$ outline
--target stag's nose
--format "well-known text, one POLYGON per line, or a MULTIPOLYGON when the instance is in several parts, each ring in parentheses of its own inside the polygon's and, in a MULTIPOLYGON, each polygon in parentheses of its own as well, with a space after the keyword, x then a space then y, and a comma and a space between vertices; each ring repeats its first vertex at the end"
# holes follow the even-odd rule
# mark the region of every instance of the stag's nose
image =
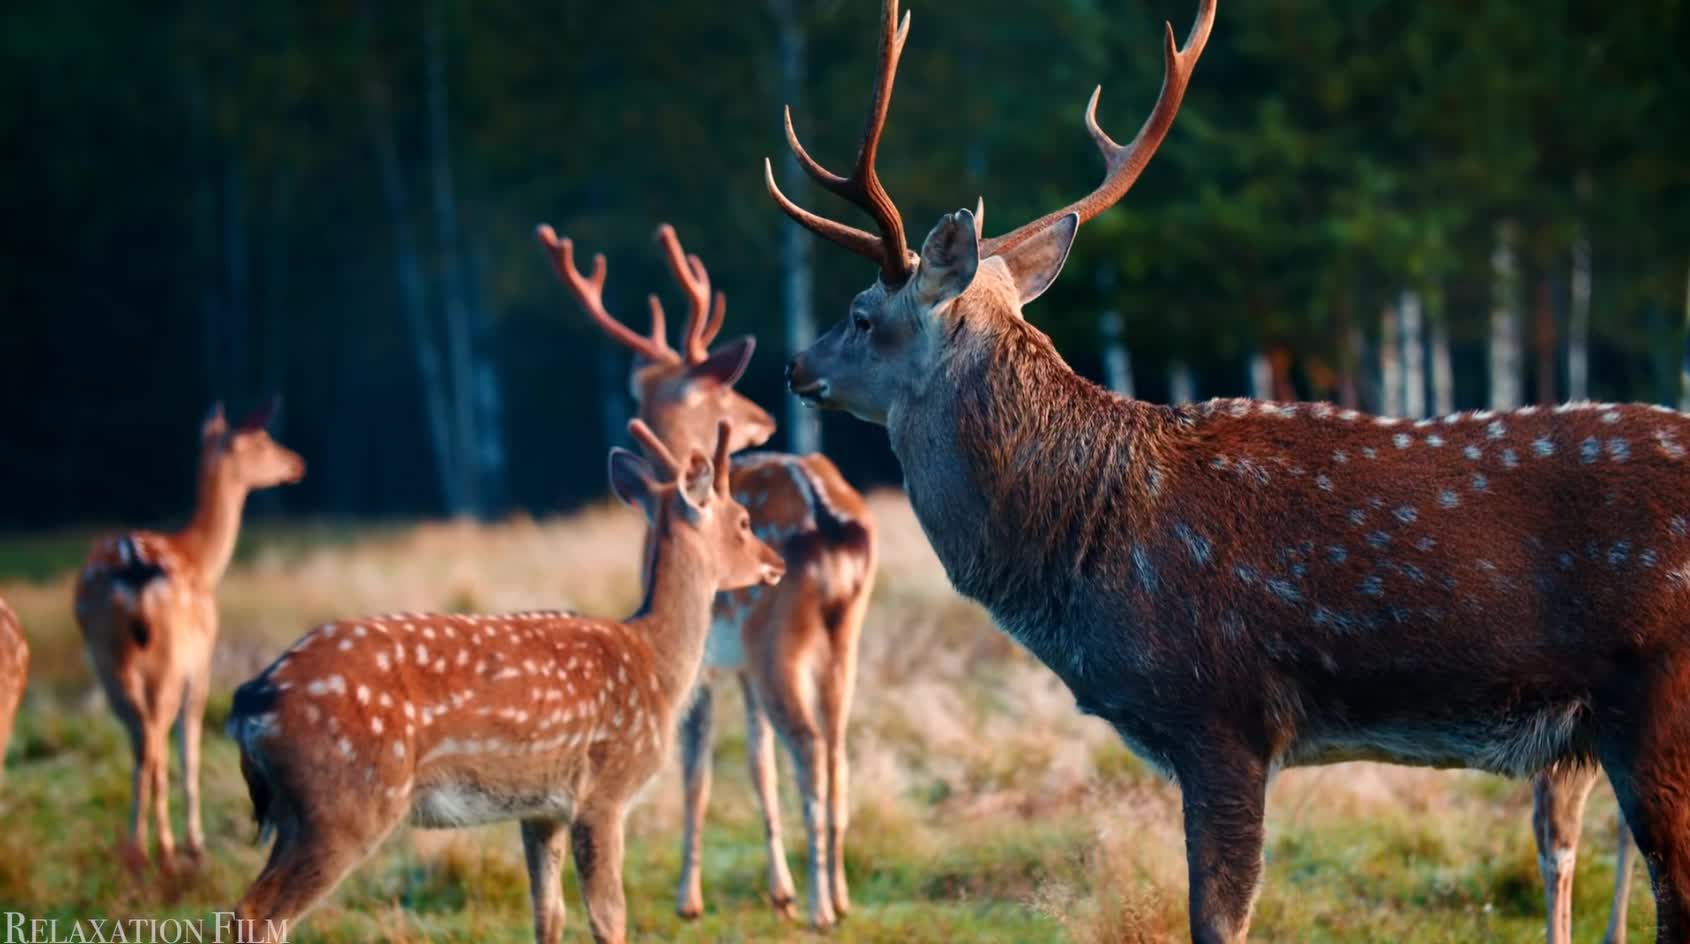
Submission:
POLYGON ((800 368, 800 363, 801 355, 793 357, 787 364, 785 368, 785 383, 791 391, 794 386, 794 378, 795 374, 800 368))

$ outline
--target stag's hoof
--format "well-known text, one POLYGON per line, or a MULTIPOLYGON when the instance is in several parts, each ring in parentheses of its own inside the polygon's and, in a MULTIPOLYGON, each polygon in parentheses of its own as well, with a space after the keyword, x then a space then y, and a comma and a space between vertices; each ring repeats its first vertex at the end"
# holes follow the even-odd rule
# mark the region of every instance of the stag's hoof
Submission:
POLYGON ((792 920, 796 920, 798 916, 794 898, 790 893, 782 895, 778 894, 771 895, 770 902, 774 910, 783 917, 792 920))
POLYGON ((676 907, 677 915, 684 920, 693 921, 701 917, 702 913, 702 905, 697 903, 689 903, 676 907))
POLYGON ((119 849, 119 860, 129 872, 137 874, 145 871, 148 865, 148 859, 145 849, 133 843, 123 843, 119 849))

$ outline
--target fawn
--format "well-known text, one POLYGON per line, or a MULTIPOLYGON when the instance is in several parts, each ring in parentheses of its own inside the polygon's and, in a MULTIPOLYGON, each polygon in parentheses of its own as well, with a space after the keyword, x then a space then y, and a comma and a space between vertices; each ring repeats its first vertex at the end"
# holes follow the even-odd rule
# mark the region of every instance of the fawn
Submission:
POLYGON ((609 455, 612 491, 646 514, 645 600, 625 623, 554 612, 478 616, 405 614, 331 623, 317 628, 236 693, 228 728, 235 741, 261 833, 276 835, 267 865, 235 909, 239 918, 278 923, 292 921, 332 888, 404 819, 423 827, 445 828, 519 820, 530 879, 536 942, 560 941, 564 920, 559 869, 566 844, 572 851, 595 941, 624 942, 623 823, 636 794, 658 773, 670 748, 675 720, 696 681, 709 628, 711 599, 719 589, 776 583, 785 571, 780 556, 752 533, 749 515, 730 495, 728 480, 729 425, 720 425, 713 460, 694 451, 683 468, 638 419, 631 431, 658 460, 660 480, 646 461, 618 448, 609 455))
POLYGON ((30 657, 29 648, 17 616, 4 601, 0 598, 0 779, 4 778, 4 760, 8 743, 27 682, 30 657))
MULTIPOLYGON (((685 795, 677 912, 688 919, 702 915, 701 834, 710 790, 714 676, 737 673, 745 701, 749 774, 763 818, 769 894, 776 909, 791 913, 794 891, 782 841, 773 736, 777 730, 795 765, 807 836, 810 875, 809 922, 827 928, 850 907, 843 859, 850 797, 846 733, 854 686, 858 639, 872 590, 876 547, 874 522, 864 501, 827 458, 764 452, 735 456, 730 479, 735 498, 749 509, 756 534, 780 550, 789 575, 774 588, 753 587, 717 595, 703 676, 680 728, 685 795)), ((762 445, 775 429, 768 413, 732 388, 748 364, 755 343, 748 337, 708 350, 724 322, 725 296, 717 291, 712 308, 708 274, 698 257, 684 253, 673 228, 665 223, 656 231, 670 269, 691 303, 681 352, 668 347, 662 304, 652 295, 650 332, 642 337, 614 317, 603 304, 605 260, 596 255, 591 278, 576 269, 572 243, 543 225, 537 232, 559 276, 595 324, 639 357, 632 384, 641 417, 676 454, 699 448, 719 420, 735 423, 734 450, 762 445)))
POLYGON ((306 469, 300 456, 271 439, 266 429, 278 403, 273 399, 231 427, 217 404, 202 425, 197 506, 189 525, 173 534, 131 530, 97 540, 75 585, 74 609, 88 656, 112 708, 128 734, 134 758, 132 814, 126 856, 133 866, 145 862, 147 838, 146 814, 149 803, 156 823, 158 855, 166 868, 174 864, 174 839, 169 814, 167 737, 173 723, 177 723, 186 807, 186 852, 195 863, 203 856, 199 785, 200 736, 218 627, 215 591, 234 553, 245 498, 251 490, 298 482, 306 469))
POLYGON ((886 427, 914 510, 953 583, 1066 682, 1082 711, 1104 718, 1135 751, 1175 778, 1183 794, 1192 938, 1209 943, 1245 939, 1260 876, 1266 787, 1281 768, 1358 759, 1481 769, 1516 777, 1601 764, 1652 877, 1660 942, 1690 940, 1690 821, 1681 798, 1690 787, 1690 608, 1690 420, 1668 408, 1580 403, 1407 422, 1321 405, 1227 400, 1170 408, 1116 396, 1077 375, 1022 311, 1057 278, 1078 230, 1128 191, 1170 129, 1213 22, 1215 0, 1205 0, 1183 48, 1167 28, 1163 90, 1137 137, 1120 146, 1098 127, 1094 92, 1085 121, 1107 164, 1104 181, 1088 196, 997 238, 984 238, 979 212, 946 213, 914 253, 873 163, 909 21, 885 0, 871 113, 851 176, 832 175, 804 152, 787 122, 789 146, 818 183, 869 211, 879 235, 817 216, 787 200, 764 167, 770 196, 799 223, 878 264, 879 278, 849 304, 846 317, 787 366, 794 394, 886 427))

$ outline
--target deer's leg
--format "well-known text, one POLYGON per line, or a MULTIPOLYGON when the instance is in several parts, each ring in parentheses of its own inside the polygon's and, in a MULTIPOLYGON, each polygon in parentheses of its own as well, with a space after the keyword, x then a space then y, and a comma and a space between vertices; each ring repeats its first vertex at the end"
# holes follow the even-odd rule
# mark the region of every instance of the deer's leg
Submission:
POLYGON ((150 749, 138 716, 119 710, 117 715, 123 721, 130 740, 133 761, 132 780, 132 803, 128 842, 123 854, 131 867, 139 867, 147 861, 148 829, 146 815, 150 807, 150 795, 152 784, 152 761, 150 749))
POLYGON ((175 865, 175 842, 169 807, 169 720, 152 724, 144 735, 147 741, 149 792, 156 836, 155 840, 159 862, 167 869, 175 865))
POLYGON ((1576 855, 1586 800, 1600 770, 1593 764, 1563 760, 1534 778, 1533 829, 1538 851, 1540 870, 1545 883, 1548 944, 1571 944, 1572 926, 1572 896, 1576 855))
POLYGON ((795 890, 786 859, 782 832, 773 728, 749 677, 742 673, 740 677, 745 704, 747 756, 750 779, 763 819, 767 857, 767 880, 772 905, 788 917, 795 917, 794 906, 795 890))
POLYGON ((1245 749, 1223 749, 1217 745, 1207 748, 1203 755, 1177 767, 1181 786, 1188 861, 1191 935, 1195 944, 1240 944, 1246 939, 1262 866, 1267 762, 1245 749))
POLYGON ((1642 858, 1648 867, 1657 907, 1657 942, 1675 944, 1690 941, 1690 805, 1682 801, 1690 789, 1690 718, 1672 708, 1690 685, 1690 667, 1677 661, 1652 666, 1632 691, 1626 692, 1629 702, 1599 712, 1609 726, 1599 735, 1599 755, 1642 858))
POLYGON ((680 736, 685 789, 681 857, 681 873, 677 890, 677 912, 682 918, 693 919, 701 915, 703 909, 701 883, 701 834, 711 787, 713 695, 709 680, 701 677, 680 729, 680 736))
POLYGON ((291 823, 279 826, 268 863, 233 910, 237 919, 251 924, 242 925, 243 940, 282 942, 292 934, 291 926, 359 864, 398 821, 399 817, 389 812, 374 815, 353 830, 331 830, 291 823))
POLYGON ((560 944, 565 922, 565 907, 561 886, 561 868, 569 833, 564 823, 553 820, 523 820, 520 826, 530 884, 536 944, 560 944))
POLYGON ((179 717, 177 729, 181 759, 186 823, 186 852, 191 862, 197 864, 203 859, 204 839, 201 818, 200 791, 200 753, 204 713, 208 692, 209 668, 190 682, 179 717))
POLYGON ((626 910, 622 871, 624 849, 623 814, 619 809, 600 809, 584 813, 571 825, 571 847, 592 935, 597 944, 625 944, 626 910))
POLYGON ((867 608, 868 593, 865 589, 829 627, 834 658, 823 682, 822 696, 828 770, 828 788, 827 801, 828 868, 833 905, 837 917, 843 917, 851 909, 845 867, 844 847, 850 812, 849 771, 847 736, 855 680, 857 635, 867 608))
POLYGON ((829 884, 826 829, 827 825, 826 799, 829 793, 829 771, 827 747, 820 731, 808 718, 784 733, 793 757, 807 839, 807 854, 811 883, 809 905, 810 923, 818 928, 830 928, 836 921, 829 884))
POLYGON ((1632 857, 1633 843, 1630 831, 1622 814, 1617 825, 1617 839, 1615 884, 1609 922, 1604 938, 1604 944, 1625 944, 1627 937, 1627 918, 1633 869, 1632 857))

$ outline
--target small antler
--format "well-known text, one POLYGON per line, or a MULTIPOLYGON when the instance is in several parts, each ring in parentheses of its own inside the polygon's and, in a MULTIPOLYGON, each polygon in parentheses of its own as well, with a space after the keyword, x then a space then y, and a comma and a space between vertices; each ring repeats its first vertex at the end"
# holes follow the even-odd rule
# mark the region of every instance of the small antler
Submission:
POLYGON ((882 281, 890 287, 904 283, 913 270, 900 215, 880 181, 874 165, 887 114, 898 62, 908 33, 909 19, 907 12, 899 21, 897 0, 884 0, 881 17, 879 63, 871 97, 871 102, 854 169, 849 177, 841 177, 824 168, 805 151, 794 130, 789 106, 785 112, 785 132, 790 149, 805 172, 821 186, 866 210, 875 220, 880 236, 817 215, 801 208, 783 194, 776 183, 770 162, 765 158, 766 186, 771 196, 791 218, 817 234, 880 264, 882 281))
POLYGON ((1204 50, 1215 16, 1216 0, 1201 0, 1198 16, 1183 48, 1177 47, 1172 25, 1166 23, 1164 80, 1157 102, 1134 139, 1125 146, 1116 143, 1099 126, 1095 115, 1102 86, 1094 90, 1085 112, 1085 125, 1106 161, 1106 173, 1103 181, 1092 193, 1077 201, 1001 236, 982 241, 979 254, 984 258, 1008 252, 1032 236, 1071 213, 1077 213, 1082 225, 1119 201, 1134 184, 1168 133, 1179 110, 1196 62, 1204 50))
POLYGON ((678 363, 681 357, 666 343, 661 307, 652 306, 652 329, 650 336, 642 336, 611 315, 604 306, 602 297, 606 274, 606 261, 603 254, 594 254, 592 275, 584 277, 575 265, 572 240, 565 238, 560 239, 549 224, 541 224, 536 231, 537 238, 547 253, 559 278, 568 286, 585 312, 612 338, 648 360, 659 362, 678 363))
POLYGON ((643 420, 636 418, 629 422, 628 427, 629 433, 646 448, 650 454, 663 468, 659 470, 663 481, 672 481, 682 474, 682 466, 655 433, 643 420))
MULTIPOLYGON (((682 350, 685 361, 691 365, 708 359, 708 347, 720 331, 725 315, 725 294, 716 292, 712 307, 710 282, 707 271, 699 257, 684 252, 673 226, 664 222, 657 228, 656 237, 663 247, 665 258, 674 277, 688 298, 689 309, 682 350)), ((654 293, 649 299, 654 321, 660 323, 663 316, 661 304, 654 293)))
POLYGON ((730 490, 730 461, 729 454, 732 426, 730 421, 724 419, 718 422, 718 438, 715 450, 714 463, 715 490, 719 497, 727 497, 730 490))

